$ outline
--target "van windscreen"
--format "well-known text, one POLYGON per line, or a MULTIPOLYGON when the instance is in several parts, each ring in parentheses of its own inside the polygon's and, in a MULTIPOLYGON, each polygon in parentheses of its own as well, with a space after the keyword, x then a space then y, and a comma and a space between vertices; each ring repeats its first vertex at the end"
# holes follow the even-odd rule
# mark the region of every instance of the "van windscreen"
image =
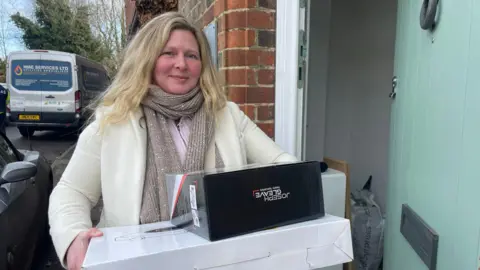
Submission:
POLYGON ((23 59, 21 60, 13 60, 11 64, 11 82, 13 87, 19 90, 46 91, 65 91, 72 88, 72 65, 70 62, 45 60, 31 60, 23 59))

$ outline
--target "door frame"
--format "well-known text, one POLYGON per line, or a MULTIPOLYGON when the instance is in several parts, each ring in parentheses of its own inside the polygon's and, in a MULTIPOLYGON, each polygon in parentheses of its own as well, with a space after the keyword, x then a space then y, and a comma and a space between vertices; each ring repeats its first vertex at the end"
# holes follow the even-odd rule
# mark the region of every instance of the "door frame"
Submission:
MULTIPOLYGON (((304 158, 303 144, 304 106, 305 86, 299 90, 298 86, 299 50, 299 30, 307 24, 300 24, 301 18, 305 19, 306 15, 301 15, 300 1, 305 1, 307 6, 309 1, 305 0, 277 0, 276 14, 276 18, 275 77, 275 141, 283 150, 295 156, 300 159, 304 158)), ((304 74, 308 74, 305 70, 304 74)))

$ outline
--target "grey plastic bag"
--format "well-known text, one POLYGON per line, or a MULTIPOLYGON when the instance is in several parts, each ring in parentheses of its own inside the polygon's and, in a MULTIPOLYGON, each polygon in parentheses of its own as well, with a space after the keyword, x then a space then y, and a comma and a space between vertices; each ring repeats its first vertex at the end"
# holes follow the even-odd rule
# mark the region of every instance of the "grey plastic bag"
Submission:
POLYGON ((362 189, 355 194, 351 194, 352 216, 352 234, 354 257, 354 265, 356 270, 379 270, 383 257, 383 245, 384 235, 385 219, 379 206, 374 200, 374 195, 371 191, 371 185, 372 177, 371 175, 367 182, 362 189))

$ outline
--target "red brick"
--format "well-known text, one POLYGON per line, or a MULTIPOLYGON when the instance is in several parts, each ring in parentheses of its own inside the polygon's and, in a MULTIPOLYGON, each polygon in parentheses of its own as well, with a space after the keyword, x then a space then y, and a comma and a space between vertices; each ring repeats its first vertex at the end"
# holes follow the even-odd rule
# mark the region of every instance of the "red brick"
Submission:
POLYGON ((228 90, 228 96, 229 100, 238 104, 246 103, 246 87, 230 87, 228 90))
POLYGON ((269 105, 265 106, 258 106, 257 109, 257 119, 261 121, 266 121, 275 119, 274 118, 274 106, 272 105, 269 105))
POLYGON ((214 4, 214 17, 218 17, 219 15, 225 11, 225 4, 230 0, 216 0, 214 4))
POLYGON ((260 50, 250 49, 239 49, 237 50, 227 50, 223 52, 224 56, 224 66, 228 67, 237 66, 274 66, 275 58, 275 52, 271 51, 260 50))
POLYGON ((256 7, 257 1, 255 0, 226 0, 226 10, 238 9, 247 8, 252 8, 256 7))
POLYGON ((258 83, 259 84, 266 84, 271 85, 269 84, 274 84, 275 78, 275 70, 273 69, 262 69, 257 71, 258 83))
POLYGON ((227 85, 252 85, 256 83, 255 80, 255 74, 253 70, 251 69, 227 69, 229 70, 224 70, 224 75, 226 82, 227 85))
POLYGON ((246 98, 246 102, 249 103, 274 103, 275 95, 274 91, 274 87, 250 87, 248 88, 247 89, 246 98))
POLYGON ((255 30, 230 30, 232 31, 222 32, 218 35, 218 50, 222 50, 226 48, 250 47, 255 44, 255 30))
POLYGON ((272 123, 257 123, 257 126, 262 130, 271 138, 273 138, 274 134, 274 124, 272 123))
POLYGON ((239 105, 239 108, 253 121, 255 121, 255 115, 256 107, 252 105, 247 105, 243 104, 245 105, 239 105))
POLYGON ((275 29, 275 18, 274 13, 256 10, 252 10, 248 11, 243 10, 225 14, 219 18, 219 31, 238 28, 246 28, 269 29, 275 29))
POLYGON ((204 28, 206 26, 213 21, 214 17, 214 5, 211 5, 206 11, 203 16, 203 24, 204 28))

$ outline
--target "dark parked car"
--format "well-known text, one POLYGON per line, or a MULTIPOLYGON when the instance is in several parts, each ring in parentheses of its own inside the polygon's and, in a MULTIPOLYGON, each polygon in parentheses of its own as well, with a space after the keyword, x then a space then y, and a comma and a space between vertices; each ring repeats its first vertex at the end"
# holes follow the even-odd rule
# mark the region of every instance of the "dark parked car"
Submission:
POLYGON ((51 167, 43 157, 36 151, 18 151, 4 134, 0 134, 0 269, 13 270, 31 269, 36 266, 42 264, 42 249, 50 243, 48 220, 48 209, 49 197, 52 190, 53 180, 51 167))

